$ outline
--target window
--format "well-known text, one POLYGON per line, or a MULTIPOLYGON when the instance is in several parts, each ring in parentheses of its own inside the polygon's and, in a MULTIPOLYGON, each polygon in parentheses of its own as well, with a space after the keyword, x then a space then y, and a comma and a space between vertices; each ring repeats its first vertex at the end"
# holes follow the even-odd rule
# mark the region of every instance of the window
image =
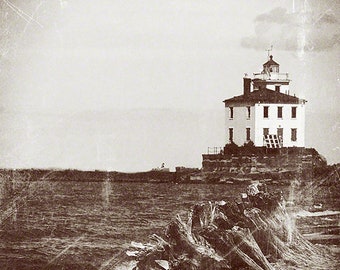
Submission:
POLYGON ((283 136, 283 128, 277 128, 277 134, 278 138, 281 138, 282 140, 283 136))
POLYGON ((232 142, 233 142, 233 128, 229 128, 229 141, 232 142))
POLYGON ((269 106, 264 106, 263 109, 264 109, 263 112, 263 116, 264 118, 268 118, 269 106))
POLYGON ((269 128, 263 128, 263 135, 265 136, 269 135, 269 128))
POLYGON ((250 139, 250 128, 246 128, 246 141, 250 141, 251 137, 250 139))
POLYGON ((278 92, 280 92, 280 86, 275 85, 277 86, 275 86, 275 91, 278 92))
POLYGON ((295 141, 293 142, 297 141, 297 129, 296 128, 292 128, 291 131, 291 141, 295 141))
POLYGON ((296 118, 297 112, 297 107, 292 107, 291 110, 292 108, 291 112, 291 116, 292 118, 296 118))
POLYGON ((247 106, 247 119, 250 119, 251 114, 251 110, 250 106, 247 106))
POLYGON ((233 107, 229 107, 229 118, 232 119, 233 119, 234 114, 233 107))
POLYGON ((277 112, 277 116, 278 118, 282 118, 282 111, 283 107, 278 107, 277 110, 278 108, 277 112))

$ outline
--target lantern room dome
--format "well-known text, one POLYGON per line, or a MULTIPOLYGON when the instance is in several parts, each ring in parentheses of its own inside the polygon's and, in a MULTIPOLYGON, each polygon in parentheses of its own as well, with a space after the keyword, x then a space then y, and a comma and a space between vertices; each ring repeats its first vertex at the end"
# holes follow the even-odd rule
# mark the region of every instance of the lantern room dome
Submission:
POLYGON ((270 54, 269 60, 265 63, 263 65, 263 70, 266 71, 273 72, 277 72, 278 74, 279 70, 279 66, 281 66, 276 62, 273 60, 273 56, 271 55, 270 54))

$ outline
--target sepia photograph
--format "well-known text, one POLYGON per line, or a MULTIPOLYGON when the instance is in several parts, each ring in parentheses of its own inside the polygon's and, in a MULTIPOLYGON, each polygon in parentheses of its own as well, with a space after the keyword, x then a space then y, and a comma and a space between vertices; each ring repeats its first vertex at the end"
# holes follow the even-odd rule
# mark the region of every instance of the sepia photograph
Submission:
POLYGON ((340 270, 340 0, 211 0, 0 0, 0 270, 290 270, 340 270))

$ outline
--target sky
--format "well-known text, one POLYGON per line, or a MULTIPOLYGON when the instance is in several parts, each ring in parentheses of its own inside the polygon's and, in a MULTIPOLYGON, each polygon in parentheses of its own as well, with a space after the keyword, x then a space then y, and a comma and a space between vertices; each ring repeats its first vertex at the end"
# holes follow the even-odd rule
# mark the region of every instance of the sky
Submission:
POLYGON ((339 65, 340 25, 340 1, 265 0, 257 1, 150 0, 146 1, 90 0, 65 0, 37 1, 1 0, 0 9, 0 167, 11 168, 72 168, 88 170, 144 171, 165 164, 172 169, 176 166, 201 167, 202 155, 208 147, 224 145, 224 111, 223 100, 242 93, 242 78, 245 73, 259 72, 267 57, 267 50, 273 44, 272 53, 282 72, 289 72, 291 80, 291 93, 308 100, 306 111, 306 146, 316 148, 331 163, 340 162, 340 111, 339 107, 340 69, 339 65))

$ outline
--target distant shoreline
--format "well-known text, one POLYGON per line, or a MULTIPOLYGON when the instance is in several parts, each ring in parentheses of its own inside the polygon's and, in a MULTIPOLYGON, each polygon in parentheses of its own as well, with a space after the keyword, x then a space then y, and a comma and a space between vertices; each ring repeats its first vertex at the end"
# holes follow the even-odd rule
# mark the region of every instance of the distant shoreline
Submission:
MULTIPOLYGON (((269 185, 289 185, 294 181, 299 180, 294 173, 280 172, 273 172, 262 174, 248 174, 235 176, 222 171, 210 172, 204 172, 201 170, 175 171, 177 172, 149 170, 151 171, 129 173, 113 171, 86 171, 71 169, 0 169, 0 179, 6 179, 10 181, 48 181, 98 182, 105 182, 105 181, 121 183, 155 183, 198 184, 208 184, 231 185, 249 184, 253 181, 262 181, 269 185)), ((318 172, 320 175, 333 170, 335 165, 331 166, 326 166, 322 172, 318 172)), ((305 184, 303 178, 300 184, 305 184)))

